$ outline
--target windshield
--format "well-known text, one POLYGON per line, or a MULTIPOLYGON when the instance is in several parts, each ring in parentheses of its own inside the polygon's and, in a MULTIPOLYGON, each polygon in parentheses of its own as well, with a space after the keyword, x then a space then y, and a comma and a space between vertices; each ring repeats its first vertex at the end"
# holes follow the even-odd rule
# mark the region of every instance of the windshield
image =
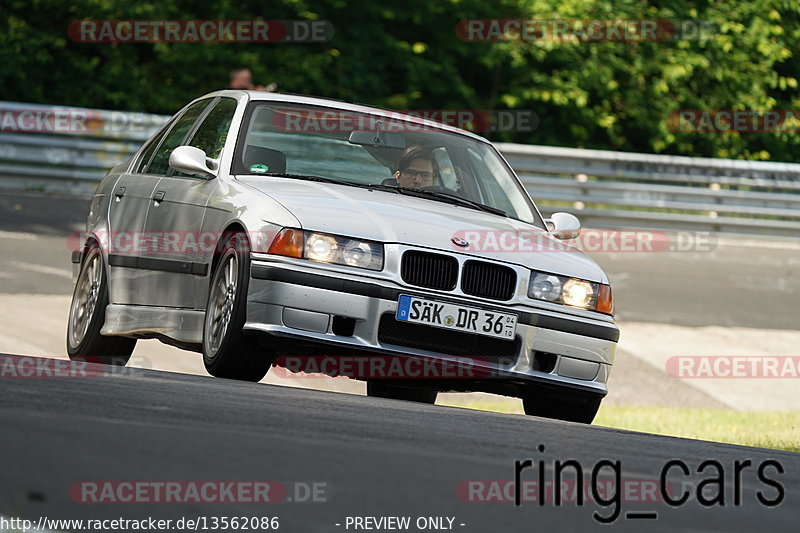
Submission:
POLYGON ((478 204, 523 222, 544 226, 529 197, 505 163, 491 146, 463 135, 448 132, 406 121, 400 113, 377 111, 383 115, 365 114, 319 107, 275 102, 254 102, 249 106, 232 171, 238 175, 279 175, 312 176, 360 186, 386 186, 425 191, 425 198, 442 201, 463 199, 462 205, 478 204))

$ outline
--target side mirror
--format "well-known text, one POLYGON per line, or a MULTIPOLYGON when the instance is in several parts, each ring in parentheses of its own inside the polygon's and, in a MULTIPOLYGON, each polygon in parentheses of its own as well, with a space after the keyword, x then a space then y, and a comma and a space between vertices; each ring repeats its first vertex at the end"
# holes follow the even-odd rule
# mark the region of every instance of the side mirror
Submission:
POLYGON ((169 166, 175 170, 188 174, 196 175, 200 175, 206 178, 212 178, 216 177, 216 169, 209 166, 209 163, 215 167, 217 161, 206 157, 205 152, 199 148, 188 146, 177 146, 171 153, 169 159, 169 166))
POLYGON ((581 229, 581 225, 578 218, 571 214, 563 212, 556 212, 551 215, 551 218, 545 220, 546 225, 552 236, 557 239, 564 240, 575 239, 580 235, 581 229))

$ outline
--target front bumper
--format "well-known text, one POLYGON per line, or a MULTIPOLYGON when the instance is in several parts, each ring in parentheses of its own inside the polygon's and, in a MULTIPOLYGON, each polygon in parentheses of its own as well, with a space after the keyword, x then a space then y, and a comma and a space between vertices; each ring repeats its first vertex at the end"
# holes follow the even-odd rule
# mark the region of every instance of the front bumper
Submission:
POLYGON ((517 387, 539 384, 543 389, 561 391, 568 389, 604 397, 619 334, 617 326, 611 322, 574 316, 528 307, 508 306, 495 302, 427 292, 420 288, 404 287, 389 280, 379 280, 331 270, 311 264, 252 259, 245 331, 264 333, 287 340, 287 347, 316 346, 316 353, 341 354, 376 354, 401 355, 444 360, 459 358, 434 351, 410 347, 407 343, 388 343, 379 339, 380 319, 395 313, 399 296, 405 294, 516 313, 519 317, 517 327, 518 349, 512 356, 502 360, 484 360, 479 353, 477 364, 492 378, 475 380, 470 383, 441 381, 431 385, 443 390, 490 390, 499 388, 482 385, 507 383, 517 387), (335 320, 350 319, 352 327, 344 333, 335 327, 335 320))

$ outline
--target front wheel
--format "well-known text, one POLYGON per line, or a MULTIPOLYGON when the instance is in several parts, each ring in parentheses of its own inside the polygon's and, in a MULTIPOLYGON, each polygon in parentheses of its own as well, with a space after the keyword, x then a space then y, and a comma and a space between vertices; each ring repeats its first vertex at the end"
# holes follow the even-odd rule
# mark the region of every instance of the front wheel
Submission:
POLYGON ((107 278, 100 248, 94 243, 85 254, 80 273, 75 287, 71 304, 67 332, 67 354, 72 361, 82 361, 117 366, 123 366, 127 364, 135 347, 136 339, 111 336, 102 336, 100 332, 105 320, 105 311, 108 304, 108 293, 107 278))
POLYGON ((274 358, 268 351, 261 348, 256 338, 243 335, 243 328, 246 318, 246 300, 249 281, 250 263, 247 242, 243 234, 233 234, 222 244, 220 257, 213 272, 206 309, 203 337, 203 355, 205 367, 209 374, 216 377, 256 382, 262 380, 267 373, 274 358))
POLYGON ((417 387, 408 387, 391 384, 375 381, 369 381, 367 384, 367 395, 373 397, 378 397, 417 402, 421 403, 434 404, 438 395, 438 391, 417 387))
POLYGON ((532 393, 522 398, 525 412, 528 415, 589 424, 593 421, 601 404, 602 398, 598 397, 577 398, 572 401, 565 400, 548 397, 543 397, 532 393))

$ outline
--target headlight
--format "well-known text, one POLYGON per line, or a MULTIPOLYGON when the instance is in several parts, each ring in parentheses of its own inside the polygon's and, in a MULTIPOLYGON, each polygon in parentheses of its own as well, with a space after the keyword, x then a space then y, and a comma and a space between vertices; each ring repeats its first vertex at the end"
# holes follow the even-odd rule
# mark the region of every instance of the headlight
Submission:
POLYGON ((584 308, 589 308, 593 302, 596 292, 592 283, 582 280, 572 278, 565 282, 562 289, 562 300, 567 305, 584 308))
POLYGON ((561 298, 562 282, 558 276, 548 274, 538 273, 533 276, 529 287, 528 296, 534 298, 549 301, 557 301, 561 298))
POLYGON ((305 240, 304 255, 306 259, 323 262, 333 262, 338 250, 338 245, 337 241, 333 236, 315 233, 307 236, 305 240))
POLYGON ((305 259, 314 261, 337 264, 373 270, 383 270, 383 244, 340 236, 288 228, 284 228, 277 235, 270 246, 268 253, 305 259))
MULTIPOLYGON (((368 268, 374 258, 373 244, 361 241, 350 240, 347 244, 342 252, 342 257, 346 265, 363 268, 368 268)), ((382 268, 382 257, 379 264, 382 268)))
POLYGON ((534 271, 531 275, 528 292, 530 298, 558 303, 571 306, 600 312, 613 315, 613 307, 611 291, 610 286, 584 280, 534 271))

